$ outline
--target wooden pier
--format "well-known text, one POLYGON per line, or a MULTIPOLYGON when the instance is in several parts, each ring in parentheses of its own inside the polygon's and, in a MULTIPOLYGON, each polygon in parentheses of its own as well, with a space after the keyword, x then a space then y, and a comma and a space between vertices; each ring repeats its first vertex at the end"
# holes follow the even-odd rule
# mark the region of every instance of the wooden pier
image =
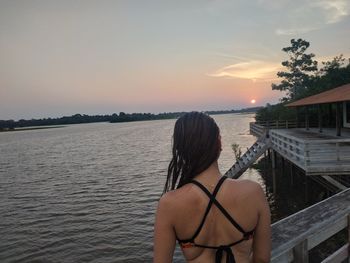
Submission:
POLYGON ((297 122, 285 122, 277 121, 272 123, 250 123, 250 133, 258 137, 257 142, 263 143, 259 147, 254 145, 242 156, 246 156, 236 162, 226 174, 231 177, 238 178, 247 167, 269 148, 305 171, 306 175, 326 180, 330 184, 342 191, 327 199, 272 224, 272 247, 271 262, 278 263, 296 262, 305 263, 309 262, 309 251, 341 231, 347 228, 347 243, 338 248, 325 258, 322 263, 350 262, 350 189, 331 177, 333 175, 350 175, 350 130, 344 130, 341 136, 337 136, 334 129, 325 129, 310 128, 308 122, 307 129, 298 127, 297 122))
MULTIPOLYGON (((303 263, 309 262, 309 251, 342 230, 347 229, 347 242, 325 258, 322 263, 337 262, 350 262, 350 244, 350 189, 346 187, 338 181, 331 177, 334 175, 350 175, 350 129, 344 129, 341 136, 337 136, 335 129, 323 128, 323 129, 307 127, 307 128, 298 128, 296 122, 290 122, 277 121, 268 123, 258 123, 254 122, 250 123, 250 132, 259 138, 267 136, 270 140, 269 148, 284 158, 305 171, 305 175, 324 180, 335 187, 342 192, 279 221, 272 225, 272 255, 271 262, 299 262, 303 263)), ((274 158, 275 154, 272 154, 272 163, 275 162, 274 158)))
POLYGON ((343 229, 347 229, 348 233, 348 239, 346 243, 322 261, 323 263, 330 262, 334 263, 341 262, 350 262, 349 257, 350 215, 350 189, 347 189, 327 199, 296 213, 273 224, 272 225, 272 247, 271 262, 281 263, 290 262, 297 262, 304 263, 309 262, 309 251, 343 229))
POLYGON ((283 157, 304 170, 306 175, 337 175, 350 174, 350 132, 345 130, 340 137, 335 135, 335 129, 323 129, 321 134, 317 128, 310 128, 307 130, 304 128, 289 128, 294 126, 293 123, 283 122, 275 122, 268 125, 265 123, 250 123, 250 132, 258 137, 262 136, 268 130, 269 137, 271 138, 271 149, 275 151, 283 157))
POLYGON ((271 262, 296 262, 305 263, 309 262, 309 251, 336 234, 340 232, 346 232, 346 237, 341 233, 343 242, 339 248, 332 248, 323 259, 322 263, 335 262, 350 262, 350 189, 343 185, 340 178, 350 176, 350 83, 339 87, 289 103, 286 107, 296 107, 297 113, 297 121, 250 122, 250 133, 260 138, 265 137, 269 138, 272 162, 272 168, 276 167, 276 155, 280 156, 304 171, 306 175, 322 183, 326 182, 341 191, 331 197, 294 214, 277 222, 272 225, 272 255, 271 262), (309 109, 317 106, 317 118, 309 119, 309 109), (326 105, 328 110, 326 127, 323 124, 323 116, 326 105), (298 110, 304 107, 304 123, 300 123, 301 117, 298 110), (335 128, 326 128, 331 126, 331 119, 335 120, 335 128))

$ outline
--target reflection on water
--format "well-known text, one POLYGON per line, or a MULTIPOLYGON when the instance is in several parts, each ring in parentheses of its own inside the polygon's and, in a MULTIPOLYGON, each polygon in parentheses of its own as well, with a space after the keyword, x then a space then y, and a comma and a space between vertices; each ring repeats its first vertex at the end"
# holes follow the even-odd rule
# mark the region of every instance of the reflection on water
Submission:
MULTIPOLYGON (((27 131, 0 134, 0 262, 135 262, 139 261, 150 262, 152 258, 152 242, 154 215, 157 203, 164 185, 167 166, 170 159, 171 136, 175 120, 154 121, 111 124, 107 123, 72 125, 59 129, 27 131)), ((259 182, 265 189, 272 208, 274 220, 280 218, 312 203, 314 194, 308 195, 306 200, 304 191, 300 190, 298 179, 288 175, 288 170, 276 171, 277 187, 271 187, 271 176, 261 168, 264 162, 260 161, 258 167, 249 169, 244 173, 243 177, 259 182), (289 184, 293 178, 295 188, 289 184)), ((223 149, 219 162, 223 173, 234 163, 234 155, 231 148, 231 143, 238 143, 244 149, 251 146, 256 139, 249 134, 249 122, 253 120, 253 115, 230 114, 214 116, 220 128, 223 144, 223 149)), ((183 262, 181 253, 177 248, 174 262, 183 262)), ((307 191, 314 187, 308 182, 307 191)))

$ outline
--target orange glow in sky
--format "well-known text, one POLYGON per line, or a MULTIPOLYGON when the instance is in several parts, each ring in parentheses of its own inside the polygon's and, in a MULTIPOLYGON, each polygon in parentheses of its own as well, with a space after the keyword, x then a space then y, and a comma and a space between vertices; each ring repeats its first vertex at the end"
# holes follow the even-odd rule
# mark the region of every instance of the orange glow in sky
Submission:
POLYGON ((102 1, 28 1, 0 1, 0 120, 41 118, 69 116, 77 113, 90 115, 103 114, 143 112, 159 113, 164 112, 227 110, 277 103, 284 94, 271 88, 272 82, 277 84, 282 80, 275 74, 286 69, 280 63, 289 58, 282 48, 290 45, 289 39, 301 37, 312 43, 309 52, 315 53, 317 61, 327 61, 339 54, 350 57, 349 49, 350 41, 347 33, 350 20, 350 0, 329 1, 321 0, 305 1, 297 0, 303 7, 291 1, 228 1, 201 1, 201 5, 194 1, 136 1, 102 1), (239 26, 248 22, 250 27, 244 28, 239 26))

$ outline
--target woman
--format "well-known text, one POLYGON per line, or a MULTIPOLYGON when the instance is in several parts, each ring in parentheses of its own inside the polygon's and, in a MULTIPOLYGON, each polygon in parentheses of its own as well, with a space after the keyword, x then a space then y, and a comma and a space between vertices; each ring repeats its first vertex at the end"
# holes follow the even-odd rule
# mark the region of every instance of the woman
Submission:
POLYGON ((175 125, 173 139, 172 159, 169 165, 167 178, 163 194, 158 205, 155 224, 154 241, 154 262, 171 262, 177 239, 187 262, 215 263, 224 262, 269 262, 271 245, 270 236, 270 211, 264 193, 259 184, 248 180, 238 180, 228 179, 221 175, 218 166, 218 160, 221 150, 221 139, 218 127, 213 119, 204 113, 192 112, 184 115, 177 120, 175 125))

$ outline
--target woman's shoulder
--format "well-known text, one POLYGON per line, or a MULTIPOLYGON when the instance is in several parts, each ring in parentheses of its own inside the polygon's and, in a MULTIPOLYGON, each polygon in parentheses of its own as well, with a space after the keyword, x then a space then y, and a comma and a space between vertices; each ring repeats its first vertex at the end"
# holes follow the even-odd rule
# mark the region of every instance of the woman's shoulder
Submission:
POLYGON ((175 190, 172 190, 163 194, 158 203, 157 211, 163 215, 163 219, 168 220, 173 226, 177 222, 179 218, 183 217, 184 210, 185 211, 191 210, 191 208, 196 207, 196 198, 192 198, 191 199, 192 195, 188 193, 191 191, 193 186, 189 185, 185 185, 180 188, 175 190))
POLYGON ((260 184, 254 181, 247 179, 232 179, 228 178, 226 181, 228 182, 228 185, 234 192, 239 193, 244 196, 246 195, 251 196, 256 196, 260 197, 265 195, 263 190, 260 184))
POLYGON ((172 208, 178 204, 184 203, 188 198, 188 197, 187 193, 191 190, 192 186, 193 185, 187 184, 189 185, 185 185, 180 188, 166 192, 167 193, 163 194, 159 201, 159 204, 164 206, 171 207, 173 207, 172 208))
POLYGON ((241 188, 239 187, 244 187, 245 189, 249 189, 253 191, 256 190, 254 191, 262 190, 261 185, 258 183, 254 181, 247 179, 233 179, 229 178, 225 180, 232 186, 235 186, 241 188))

